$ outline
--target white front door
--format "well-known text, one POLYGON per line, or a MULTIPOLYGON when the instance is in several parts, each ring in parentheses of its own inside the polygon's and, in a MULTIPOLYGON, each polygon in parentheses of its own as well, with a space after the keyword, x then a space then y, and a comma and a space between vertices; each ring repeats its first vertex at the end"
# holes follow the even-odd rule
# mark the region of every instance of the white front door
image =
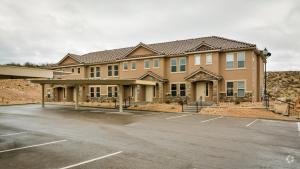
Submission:
POLYGON ((196 101, 199 101, 200 99, 200 97, 202 97, 202 101, 205 101, 205 96, 206 92, 205 94, 206 90, 206 82, 196 82, 196 101))
POLYGON ((153 100, 154 86, 146 86, 146 102, 152 102, 153 100))

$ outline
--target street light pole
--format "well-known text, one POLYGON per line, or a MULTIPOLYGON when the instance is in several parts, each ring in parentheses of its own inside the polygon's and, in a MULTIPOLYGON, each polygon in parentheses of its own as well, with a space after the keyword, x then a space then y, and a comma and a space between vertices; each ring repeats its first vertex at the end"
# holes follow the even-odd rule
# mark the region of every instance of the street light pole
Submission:
POLYGON ((271 53, 265 48, 262 52, 263 55, 265 60, 265 64, 264 69, 265 67, 264 72, 264 99, 266 108, 267 110, 269 106, 268 102, 267 89, 267 68, 266 70, 267 62, 267 58, 271 56, 271 53))

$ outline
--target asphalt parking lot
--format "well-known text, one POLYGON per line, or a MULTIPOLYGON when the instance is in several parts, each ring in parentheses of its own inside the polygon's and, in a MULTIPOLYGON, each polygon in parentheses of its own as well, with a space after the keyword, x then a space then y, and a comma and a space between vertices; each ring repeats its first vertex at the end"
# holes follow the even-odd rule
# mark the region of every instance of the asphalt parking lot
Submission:
POLYGON ((156 168, 167 169, 213 169, 217 168, 240 169, 256 168, 267 169, 280 169, 284 168, 295 169, 300 169, 300 123, 292 122, 256 119, 201 115, 130 111, 120 114, 108 109, 85 108, 75 111, 72 107, 64 106, 47 105, 44 109, 37 105, 19 105, 17 106, 0 106, 0 168, 7 169, 41 169, 45 168, 62 169, 72 168, 97 169, 101 168, 106 169, 152 169, 156 168))

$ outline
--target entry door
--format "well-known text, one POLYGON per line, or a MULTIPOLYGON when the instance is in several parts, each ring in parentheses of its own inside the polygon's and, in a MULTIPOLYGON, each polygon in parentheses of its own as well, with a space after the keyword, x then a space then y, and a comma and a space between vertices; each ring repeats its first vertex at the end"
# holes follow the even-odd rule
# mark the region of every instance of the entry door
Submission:
POLYGON ((154 87, 152 86, 146 86, 146 102, 152 102, 153 100, 154 87))
POLYGON ((206 84, 205 82, 197 82, 196 85, 196 100, 199 101, 201 96, 202 96, 202 101, 205 101, 206 84))

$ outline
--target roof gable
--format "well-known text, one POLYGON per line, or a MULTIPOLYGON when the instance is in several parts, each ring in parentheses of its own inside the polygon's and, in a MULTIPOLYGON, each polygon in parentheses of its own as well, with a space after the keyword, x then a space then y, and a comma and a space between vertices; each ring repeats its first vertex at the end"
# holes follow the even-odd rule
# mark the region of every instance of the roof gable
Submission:
POLYGON ((76 57, 76 55, 68 53, 65 57, 58 62, 58 65, 72 65, 81 63, 76 57))
POLYGON ((137 79, 142 80, 155 80, 163 82, 165 82, 168 80, 155 73, 151 71, 149 71, 137 79))
POLYGON ((191 82, 199 81, 204 80, 218 80, 222 79, 222 76, 219 75, 215 73, 211 72, 207 70, 202 67, 201 67, 195 71, 186 77, 185 76, 185 80, 187 80, 191 82))
POLYGON ((208 44, 203 41, 204 42, 202 42, 198 45, 195 47, 191 49, 186 51, 187 52, 191 52, 202 51, 206 51, 220 49, 216 47, 208 44))
POLYGON ((151 48, 145 44, 143 43, 139 43, 139 44, 126 54, 124 57, 135 57, 148 56, 152 56, 161 54, 161 53, 151 48))

